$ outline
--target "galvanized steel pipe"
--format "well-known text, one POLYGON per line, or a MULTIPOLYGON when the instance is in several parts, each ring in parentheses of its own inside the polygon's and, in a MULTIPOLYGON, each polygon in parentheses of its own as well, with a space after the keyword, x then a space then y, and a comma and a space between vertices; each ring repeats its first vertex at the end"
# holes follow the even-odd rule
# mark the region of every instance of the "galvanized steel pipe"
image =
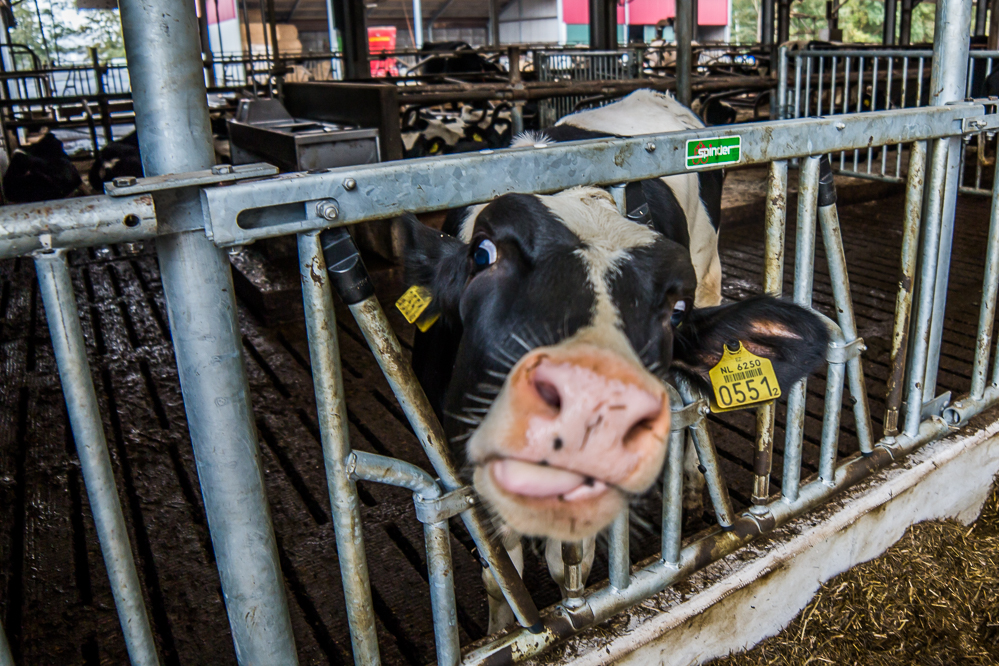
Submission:
MULTIPOLYGON (((734 515, 727 487, 721 475, 715 448, 708 431, 704 413, 688 428, 704 475, 709 495, 719 524, 724 527, 728 527, 733 523, 734 515)), ((681 382, 677 389, 683 400, 683 404, 692 404, 701 398, 686 384, 681 382)))
MULTIPOLYGON (((241 664, 297 664, 297 655, 267 500, 239 332, 231 271, 226 253, 212 244, 201 231, 168 232, 189 227, 202 213, 198 191, 166 193, 156 204, 162 234, 156 244, 180 382, 208 521, 237 657, 241 664)), ((148 176, 195 171, 210 168, 215 158, 209 121, 194 4, 163 0, 121 0, 120 11, 144 172, 148 176)))
POLYGON ((91 510, 131 663, 137 666, 158 666, 159 660, 128 537, 128 533, 121 507, 97 401, 65 251, 65 249, 35 254, 35 265, 56 361, 91 510))
MULTIPOLYGON (((972 373, 970 396, 975 399, 981 399, 984 393, 990 352, 997 295, 999 291, 999 169, 995 169, 986 256, 982 298, 980 306, 980 315, 972 373)), ((999 372, 999 353, 997 353, 995 367, 999 372)), ((993 383, 999 379, 999 375, 994 374, 993 383)))
POLYGON ((350 477, 347 460, 351 452, 333 297, 319 240, 319 231, 298 236, 300 275, 302 284, 305 319, 321 440, 346 609, 350 631, 352 650, 356 664, 376 664, 380 661, 374 612, 364 544, 359 500, 355 483, 350 477))
POLYGON ((692 104, 691 81, 692 71, 694 66, 692 54, 692 42, 695 18, 693 14, 693 0, 676 0, 675 7, 675 20, 674 25, 676 44, 676 58, 675 62, 676 74, 676 97, 683 104, 688 107, 692 104))
MULTIPOLYGON (((678 566, 681 548, 682 530, 682 497, 684 449, 686 429, 673 429, 669 435, 669 446, 666 463, 663 474, 663 495, 661 543, 661 560, 669 566, 678 566)), ((671 405, 675 405, 674 412, 683 408, 683 401, 673 386, 665 385, 671 405)))

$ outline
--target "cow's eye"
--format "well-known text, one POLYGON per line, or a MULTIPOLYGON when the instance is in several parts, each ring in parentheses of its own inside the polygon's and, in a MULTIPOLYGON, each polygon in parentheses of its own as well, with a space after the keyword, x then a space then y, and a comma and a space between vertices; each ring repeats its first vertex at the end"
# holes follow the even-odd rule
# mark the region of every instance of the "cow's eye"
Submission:
POLYGON ((685 317, 688 307, 687 300, 682 300, 675 303, 670 319, 670 323, 673 328, 675 328, 681 325, 685 317))
POLYGON ((473 257, 473 261, 477 267, 484 267, 494 264, 497 258, 497 250, 495 245, 490 239, 485 239, 480 242, 475 251, 473 257))

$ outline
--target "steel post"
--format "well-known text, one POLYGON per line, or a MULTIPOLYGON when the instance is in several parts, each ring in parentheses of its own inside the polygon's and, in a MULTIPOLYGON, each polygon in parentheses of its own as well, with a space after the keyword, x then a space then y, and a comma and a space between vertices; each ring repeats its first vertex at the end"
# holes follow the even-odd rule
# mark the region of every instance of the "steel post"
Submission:
POLYGON ((789 41, 791 0, 778 0, 777 9, 777 36, 775 44, 779 46, 789 41))
POLYGON ((690 0, 676 0, 676 14, 674 27, 676 44, 676 96, 681 103, 689 107, 692 103, 691 80, 693 64, 692 55, 693 8, 690 0))
MULTIPOLYGON (((970 20, 971 3, 965 0, 939 0, 936 13, 933 63, 931 72, 930 105, 940 106, 963 99, 965 95, 969 45, 968 35, 970 20)), ((942 222, 930 334, 930 343, 923 389, 923 402, 932 400, 935 392, 946 303, 957 196, 960 177, 960 158, 962 142, 959 136, 946 140, 947 158, 943 197, 942 222)))
POLYGON ((899 22, 899 27, 898 44, 901 46, 909 46, 911 39, 911 18, 914 5, 914 0, 902 0, 899 22))
MULTIPOLYGON (((663 473, 663 497, 661 543, 661 557, 663 562, 670 566, 678 566, 681 549, 682 527, 682 509, 683 463, 685 452, 685 437, 686 429, 672 429, 669 435, 667 458, 663 473)), ((676 390, 671 385, 665 385, 670 403, 673 412, 683 409, 683 402, 676 390)))
MULTIPOLYGON (((197 189, 167 194, 157 200, 158 223, 168 233, 157 238, 157 249, 179 377, 206 511, 237 656, 240 664, 297 663, 297 656, 263 476, 240 339, 232 280, 227 254, 212 244, 201 231, 180 231, 202 216, 197 189)), ((200 49, 194 5, 164 0, 122 0, 120 10, 143 166, 147 177, 210 168, 214 159, 203 72, 196 56, 200 49)))
MULTIPOLYGON (((782 295, 786 225, 787 161, 778 161, 770 164, 768 174, 768 185, 766 197, 764 264, 763 287, 764 293, 778 298, 782 295)), ((754 506, 763 507, 768 501, 773 447, 775 408, 774 401, 757 408, 756 447, 754 458, 754 483, 752 497, 754 506)), ((782 56, 786 55, 786 49, 782 49, 782 56)))
POLYGON ((897 0, 884 0, 883 40, 883 46, 892 46, 896 44, 896 28, 897 0))
POLYGON ((921 265, 919 274, 918 297, 915 313, 915 324, 911 334, 911 359, 909 364, 906 397, 907 402, 904 433, 912 437, 919 429, 924 394, 923 387, 930 347, 930 323, 934 301, 934 291, 943 212, 943 193, 948 155, 948 139, 935 139, 930 157, 929 184, 925 189, 924 224, 921 252, 921 265))
POLYGON ((630 555, 630 509, 625 508, 611 525, 608 536, 609 566, 609 583, 617 589, 625 589, 629 583, 631 566, 630 555))
POLYGON ((834 479, 843 391, 844 386, 845 364, 841 363, 829 363, 827 367, 827 378, 824 402, 823 422, 820 443, 819 470, 819 480, 828 485, 832 485, 834 479))
MULTIPOLYGON (((721 475, 717 453, 709 434, 704 412, 690 425, 690 434, 704 475, 709 496, 719 525, 726 529, 734 523, 734 515, 727 487, 721 475)), ((688 386, 681 383, 677 388, 685 406, 700 400, 700 395, 688 386)))
POLYGON ((423 28, 422 5, 421 0, 412 0, 413 22, 414 45, 416 49, 422 49, 424 43, 423 28))
POLYGON ((585 588, 585 582, 582 575, 583 549, 583 542, 561 542, 561 553, 563 565, 563 586, 565 593, 563 604, 566 608, 575 609, 584 605, 583 593, 585 588))
MULTIPOLYGON (((808 157, 800 161, 795 263, 794 302, 805 307, 811 307, 812 296, 816 216, 819 181, 819 157, 808 157)), ((783 501, 792 503, 797 499, 801 473, 801 454, 804 429, 807 378, 803 378, 791 387, 788 398, 782 491, 783 501)))
MULTIPOLYGON (((995 169, 989 229, 982 297, 980 307, 980 315, 973 368, 970 395, 973 399, 982 399, 986 386, 986 381, 997 296, 999 289, 999 169, 995 169)), ((999 353, 995 358, 999 362, 999 353)), ((999 377, 994 377, 994 384, 999 377)), ((999 370, 999 363, 995 366, 999 370)))
MULTIPOLYGON (((376 298, 369 296, 349 307, 391 388, 446 491, 450 492, 464 485, 449 451, 447 440, 430 404, 418 382, 393 330, 376 298)), ((533 627, 539 620, 538 612, 518 573, 504 548, 491 536, 493 532, 489 518, 483 507, 477 503, 472 509, 460 514, 485 563, 493 569, 494 576, 519 623, 525 627, 533 627)))
POLYGON ((158 665, 159 661, 118 495, 89 365, 65 250, 36 253, 35 265, 66 404, 92 514, 131 663, 135 665, 158 665))
POLYGON ((974 35, 980 37, 986 35, 988 5, 989 7, 989 0, 977 0, 974 27, 974 35))
POLYGON ((357 665, 378 664, 380 659, 357 489, 348 472, 347 457, 351 453, 332 290, 328 278, 318 232, 298 235, 299 259, 305 317, 322 446, 343 588, 354 658, 357 665))
POLYGON ((927 142, 921 141, 911 144, 909 156, 899 279, 899 288, 896 298, 895 311, 884 423, 884 436, 889 437, 897 434, 899 414, 902 400, 909 335, 911 309, 915 282, 926 164, 927 142))
POLYGON ((762 47, 766 47, 773 46, 774 40, 775 4, 776 0, 762 0, 760 11, 760 32, 759 41, 762 47))

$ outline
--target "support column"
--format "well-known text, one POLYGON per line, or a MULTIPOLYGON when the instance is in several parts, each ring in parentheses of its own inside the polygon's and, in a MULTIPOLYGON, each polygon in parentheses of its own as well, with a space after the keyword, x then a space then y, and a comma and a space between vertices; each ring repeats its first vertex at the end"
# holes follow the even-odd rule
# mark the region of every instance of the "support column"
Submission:
POLYGON ((500 44, 500 40, 498 0, 489 0, 489 23, 488 27, 489 33, 489 45, 496 47, 500 44))
POLYGON ((413 22, 413 27, 415 46, 417 49, 421 49, 424 43, 423 34, 422 5, 421 0, 412 0, 413 22))
POLYGON ((692 102, 691 85, 692 63, 692 52, 691 45, 693 24, 692 7, 691 0, 676 0, 676 17, 674 25, 677 46, 676 61, 676 78, 677 82, 676 95, 678 100, 683 104, 689 107, 692 102))
POLYGON ((773 46, 774 40, 775 4, 775 0, 762 0, 760 12, 760 34, 759 39, 761 46, 766 47, 773 46))
POLYGON ((884 0, 883 42, 883 46, 891 46, 896 44, 896 26, 897 0, 884 0))
MULTIPOLYGON (((778 46, 789 41, 790 17, 791 0, 778 0, 777 9, 777 36, 775 46, 778 46)), ((773 52, 776 53, 776 48, 773 52)))
POLYGON ((991 10, 988 23, 988 41, 987 46, 988 50, 995 50, 999 49, 999 0, 991 0, 991 10))
POLYGON ((898 44, 902 46, 909 46, 911 39, 911 17, 913 8, 915 4, 914 0, 902 0, 902 5, 899 23, 899 29, 898 44))
POLYGON ((340 35, 343 45, 344 80, 361 79, 370 78, 371 74, 369 59, 368 41, 364 0, 332 0, 335 18, 335 24, 340 27, 340 35))
POLYGON ((977 0, 974 28, 974 35, 980 37, 986 35, 987 21, 987 14, 989 6, 989 0, 977 0))
MULTIPOLYGON (((239 332, 231 274, 226 252, 215 247, 201 231, 183 231, 202 216, 198 189, 159 196, 156 201, 158 224, 176 233, 160 236, 156 243, 178 371, 200 483, 238 661, 242 664, 297 664, 297 653, 267 500, 239 332)), ((121 0, 120 12, 144 170, 147 177, 205 169, 214 162, 203 72, 197 58, 199 43, 194 4, 172 0, 121 0)))
MULTIPOLYGON (((964 98, 968 65, 970 15, 971 3, 964 0, 938 0, 936 13, 933 65, 931 73, 930 105, 941 106, 964 98)), ((946 302, 960 166, 961 137, 946 139, 947 157, 942 206, 942 218, 927 362, 923 388, 923 402, 931 400, 935 393, 946 302)))
POLYGON ((589 0, 589 34, 590 38, 589 49, 594 50, 612 50, 617 48, 616 13, 616 2, 612 0, 589 0))

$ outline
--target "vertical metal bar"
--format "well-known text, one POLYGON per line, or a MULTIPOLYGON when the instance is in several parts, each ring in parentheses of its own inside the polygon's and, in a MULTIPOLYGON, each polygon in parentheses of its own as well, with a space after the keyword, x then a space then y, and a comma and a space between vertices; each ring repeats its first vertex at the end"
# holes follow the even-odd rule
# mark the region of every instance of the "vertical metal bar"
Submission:
MULTIPOLYGON (((842 332, 844 343, 851 343, 858 338, 852 302, 846 260, 836 206, 832 204, 819 206, 818 215, 822 231, 834 300, 837 321, 842 332)), ((854 412, 860 452, 867 454, 873 451, 873 434, 868 403, 866 384, 860 357, 856 356, 847 361, 846 366, 854 412)), ((822 182, 820 186, 820 205, 823 202, 822 182)), ((831 168, 828 173, 828 182, 832 182, 831 168)), ((836 425, 838 430, 838 413, 840 406, 837 401, 837 421, 836 425)), ((842 393, 842 385, 838 389, 841 399, 842 393)))
POLYGON ((890 46, 896 44, 896 26, 897 0, 885 0, 884 5, 883 34, 883 46, 890 46))
MULTIPOLYGON (((852 56, 844 56, 844 77, 843 101, 842 108, 842 113, 845 114, 849 112, 848 103, 849 98, 850 74, 851 63, 853 59, 852 56)), ((845 163, 845 151, 840 151, 840 162, 839 169, 843 171, 845 163)))
POLYGON ((298 238, 300 271, 306 326, 323 453, 336 542, 355 664, 378 664, 380 659, 357 489, 347 470, 346 461, 351 451, 332 291, 328 278, 318 232, 300 234, 298 238))
POLYGON ((835 468, 844 382, 844 363, 829 363, 827 369, 827 378, 824 405, 823 424, 820 443, 819 470, 819 480, 824 484, 830 486, 834 485, 835 468))
MULTIPOLYGON (((464 485, 449 451, 447 440, 430 404, 422 390, 378 301, 372 296, 350 305, 349 307, 402 409, 435 470, 439 474, 442 486, 449 492, 464 485)), ((491 523, 484 509, 477 504, 472 509, 461 514, 463 520, 480 553, 491 568, 495 577, 520 624, 525 627, 532 627, 540 620, 537 610, 518 573, 505 550, 492 537, 491 523)))
MULTIPOLYGON (((871 105, 871 111, 877 110, 877 91, 879 58, 875 56, 871 58, 873 63, 872 72, 872 82, 871 105)), ((871 174, 871 164, 873 152, 873 148, 868 145, 866 163, 867 161, 866 173, 871 174)))
MULTIPOLYGON (((886 99, 885 110, 891 107, 892 80, 894 61, 893 57, 888 57, 888 66, 886 87, 885 96, 886 99)), ((886 175, 887 157, 890 147, 887 143, 882 147, 881 162, 881 168, 880 173, 882 176, 886 175)))
MULTIPOLYGON (((690 432, 697 454, 699 462, 703 469, 709 496, 712 502, 718 524, 724 528, 731 526, 734 521, 734 514, 729 496, 728 491, 721 474, 716 451, 707 428, 705 415, 703 412, 690 427, 690 432)), ((700 395, 694 392, 689 386, 681 384, 677 389, 685 404, 690 404, 700 399, 700 395)))
MULTIPOLYGON (((863 79, 864 77, 864 57, 860 56, 858 60, 857 74, 858 78, 856 89, 857 91, 857 98, 856 113, 862 112, 862 105, 864 93, 863 79)), ((858 169, 859 152, 856 148, 853 152, 853 170, 855 173, 858 169)))
MULTIPOLYGON (((819 178, 819 157, 808 157, 802 161, 799 172, 799 184, 795 260, 794 302, 807 307, 811 305, 812 297, 816 212, 819 178)), ((782 491, 784 501, 792 502, 797 499, 801 473, 801 455, 804 427, 807 378, 803 378, 793 385, 788 396, 782 491)))
POLYGON ((980 315, 973 368, 970 394, 973 399, 981 399, 984 394, 997 296, 999 289, 999 169, 995 169, 990 216, 990 221, 983 288, 980 310, 980 315))
MULTIPOLYGON (((266 493, 240 338, 231 272, 226 252, 214 246, 201 231, 182 231, 158 237, 156 244, 178 370, 200 482, 236 652, 241 664, 297 664, 297 655, 266 493)), ((209 168, 214 160, 203 70, 197 57, 199 45, 194 4, 163 0, 121 0, 120 11, 144 170, 147 177, 209 168)), ((181 229, 202 215, 198 192, 168 194, 157 198, 157 217, 162 230, 181 229)))
POLYGON ((778 52, 778 71, 777 92, 776 119, 787 119, 787 108, 788 102, 787 98, 788 56, 788 48, 785 46, 780 46, 778 52))
MULTIPOLYGON (((675 7, 675 32, 677 48, 676 61, 676 90, 679 101, 686 106, 690 106, 692 102, 691 86, 692 58, 691 42, 694 22, 692 0, 677 0, 675 7)), ((769 0, 764 0, 765 4, 769 0)))
POLYGON ((948 139, 934 139, 930 163, 928 186, 925 190, 926 199, 921 257, 922 265, 919 276, 919 285, 915 327, 912 333, 912 357, 909 367, 906 395, 907 402, 904 431, 907 436, 913 436, 918 432, 923 402, 923 386, 930 345, 930 322, 932 314, 943 211, 943 193, 948 154, 948 139))
POLYGON ((884 423, 884 433, 887 438, 897 434, 899 413, 901 405, 909 336, 910 317, 916 268, 925 174, 927 145, 925 140, 911 144, 908 166, 903 235, 901 249, 899 288, 896 298, 895 311, 884 423))
MULTIPOLYGON (((445 520, 437 523, 423 524, 427 555, 428 572, 438 666, 457 666, 460 661, 460 642, 458 630, 453 571, 448 525, 445 520)), ((369 663, 358 661, 355 656, 355 664, 369 663)))
POLYGON ((818 79, 817 86, 816 115, 821 117, 822 113, 823 103, 822 97, 823 89, 824 65, 824 57, 819 56, 818 61, 819 59, 818 79))
MULTIPOLYGON (((764 293, 778 298, 782 295, 785 245, 787 183, 787 161, 779 161, 770 163, 768 174, 768 187, 766 199, 764 265, 763 285, 764 293)), ((754 482, 752 500, 755 507, 764 507, 768 500, 773 448, 775 409, 774 403, 770 402, 757 409, 756 446, 754 461, 754 482)))
POLYGON ((610 528, 608 538, 609 562, 609 582, 615 589, 622 590, 628 587, 630 580, 631 563, 630 558, 630 509, 626 509, 615 519, 610 528))
POLYGON ((811 83, 813 58, 809 56, 806 59, 805 84, 804 105, 804 111, 803 116, 807 118, 810 114, 810 89, 811 83))
MULTIPOLYGON (((661 550, 662 559, 667 565, 678 566, 681 547, 682 529, 682 496, 685 429, 676 429, 670 431, 667 461, 664 469, 661 550)), ((683 403, 679 395, 672 386, 666 385, 671 407, 675 412, 683 408, 683 403)))
POLYGON ((71 280, 64 249, 35 254, 35 265, 61 382, 91 509, 131 663, 155 666, 159 661, 128 538, 128 534, 118 495, 91 374, 71 280))
POLYGON ((794 118, 800 117, 800 106, 801 84, 801 76, 802 58, 800 53, 795 53, 795 83, 794 90, 795 94, 794 105, 794 118))
POLYGON ((922 99, 922 94, 924 74, 924 64, 925 58, 921 55, 919 58, 919 65, 917 81, 917 91, 915 107, 923 106, 922 99))
MULTIPOLYGON (((971 3, 960 0, 940 0, 937 7, 934 36, 934 53, 931 77, 931 105, 938 106, 963 99, 965 92, 965 81, 969 60, 968 28, 970 24, 971 3)), ((959 136, 947 140, 947 160, 943 196, 942 219, 929 346, 923 390, 924 402, 933 398, 936 386, 947 294, 960 169, 960 158, 963 141, 959 136)))

